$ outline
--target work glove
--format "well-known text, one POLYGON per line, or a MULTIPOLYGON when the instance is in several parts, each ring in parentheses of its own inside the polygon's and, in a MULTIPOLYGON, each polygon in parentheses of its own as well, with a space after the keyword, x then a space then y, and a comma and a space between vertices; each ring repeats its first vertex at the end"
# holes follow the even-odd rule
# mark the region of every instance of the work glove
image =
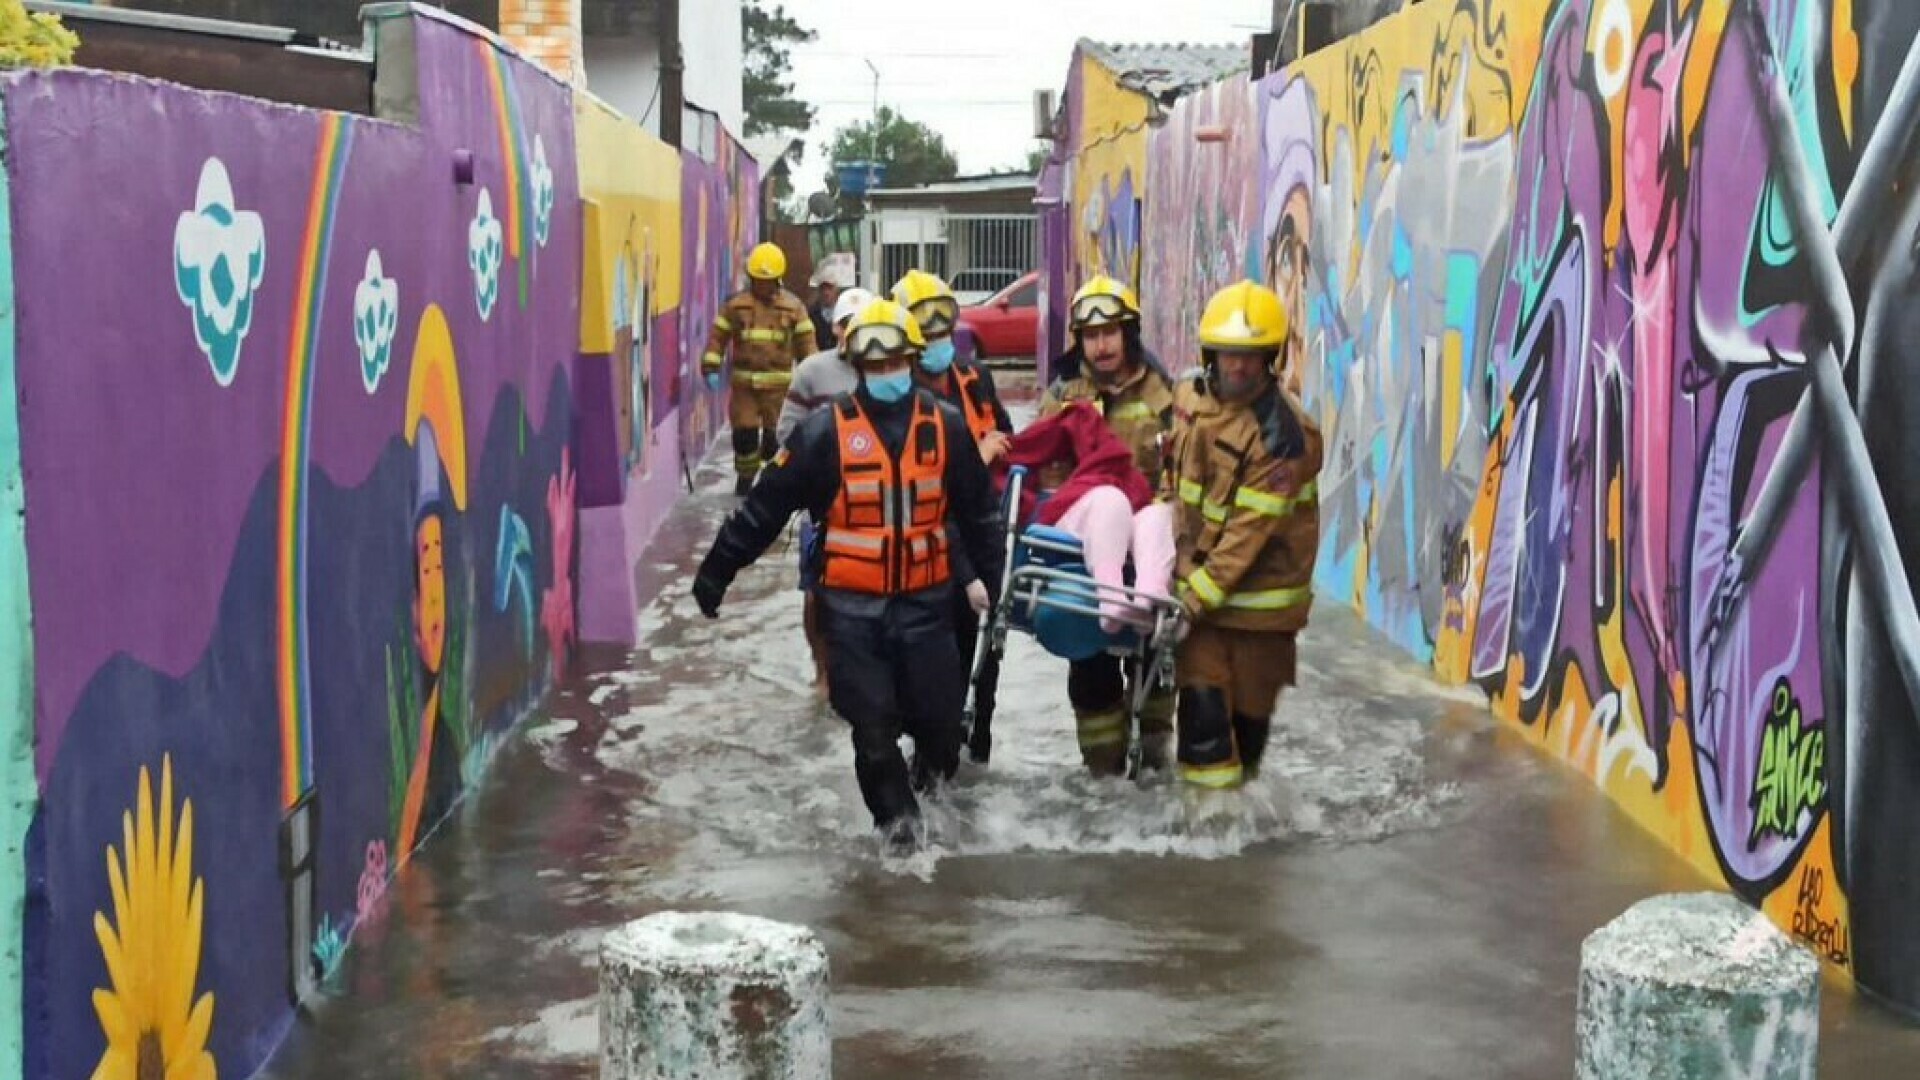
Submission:
POLYGON ((975 615, 985 617, 991 604, 987 588, 982 582, 977 579, 968 584, 965 589, 965 595, 968 602, 975 615))
POLYGON ((697 575, 694 581, 692 591, 697 604, 704 615, 709 618, 716 618, 727 588, 726 583, 711 575, 703 572, 697 575))
POLYGON ((706 385, 710 391, 717 392, 721 389, 722 383, 722 377, 720 372, 716 371, 711 371, 706 373, 705 378, 706 385))

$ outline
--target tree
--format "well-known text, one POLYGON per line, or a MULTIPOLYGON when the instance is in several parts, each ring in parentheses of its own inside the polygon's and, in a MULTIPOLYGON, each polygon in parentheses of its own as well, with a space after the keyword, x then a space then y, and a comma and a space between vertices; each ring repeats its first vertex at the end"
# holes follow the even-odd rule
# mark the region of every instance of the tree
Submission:
POLYGON ((952 179, 957 173, 957 163, 941 135, 921 123, 908 120, 890 108, 881 106, 875 120, 841 128, 834 137, 828 163, 874 160, 887 164, 884 185, 890 187, 906 187, 952 179))
POLYGON ((816 34, 789 16, 782 5, 764 0, 749 0, 742 8, 743 49, 743 93, 746 116, 745 133, 750 136, 779 131, 805 132, 812 126, 815 110, 811 105, 795 97, 791 78, 791 46, 815 40, 816 34))
POLYGON ((1022 171, 1037 175, 1044 169, 1053 148, 1051 142, 1040 142, 1029 151, 1024 167, 1022 171))

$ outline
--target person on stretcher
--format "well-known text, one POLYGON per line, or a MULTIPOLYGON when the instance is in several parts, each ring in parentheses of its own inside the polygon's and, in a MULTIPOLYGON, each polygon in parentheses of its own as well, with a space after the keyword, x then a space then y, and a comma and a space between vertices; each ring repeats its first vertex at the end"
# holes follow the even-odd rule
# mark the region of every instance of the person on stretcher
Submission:
MULTIPOLYGON (((1131 287, 1103 275, 1087 281, 1068 306, 1073 346, 1061 359, 1068 372, 1045 390, 1038 411, 1041 422, 1072 409, 1093 413, 1131 459, 1137 477, 1156 480, 1162 467, 1163 441, 1172 424, 1173 383, 1142 340, 1139 305, 1131 287)), ((1155 514, 1139 517, 1148 504, 1129 480, 1102 484, 1090 478, 1110 475, 1106 457, 1091 444, 1074 454, 1048 454, 1038 435, 1028 435, 1028 454, 1044 454, 1054 462, 1033 472, 1041 489, 1067 495, 1048 516, 1088 542, 1088 563, 1103 580, 1116 580, 1129 550, 1135 559, 1136 587, 1165 593, 1170 575, 1163 539, 1171 527, 1155 523, 1155 514), (1089 477, 1076 497, 1066 484, 1077 469, 1089 477), (1118 498, 1113 493, 1091 494, 1102 487, 1118 489, 1118 498)), ((1120 657, 1103 654, 1070 662, 1067 688, 1084 765, 1094 775, 1115 776, 1126 773, 1131 741, 1126 677, 1120 657)), ((1170 688, 1150 692, 1140 713, 1141 766, 1150 772, 1165 769, 1172 756, 1175 696, 1170 688)), ((1108 622, 1120 622, 1127 613, 1112 609, 1108 622)))
MULTIPOLYGON (((1007 456, 994 464, 1000 476, 1011 466, 1023 466, 1035 475, 1067 469, 1067 479, 1043 498, 1031 489, 1024 490, 1019 522, 1056 527, 1081 540, 1084 562, 1095 581, 1116 590, 1126 585, 1125 566, 1133 560, 1133 588, 1155 596, 1169 596, 1175 555, 1171 506, 1154 502, 1154 486, 1136 465, 1131 449, 1114 434, 1097 409, 1078 400, 1033 423, 1013 437, 1007 456)), ((1119 634, 1129 626, 1151 626, 1152 616, 1127 604, 1117 592, 1102 591, 1100 626, 1105 634, 1119 634)))

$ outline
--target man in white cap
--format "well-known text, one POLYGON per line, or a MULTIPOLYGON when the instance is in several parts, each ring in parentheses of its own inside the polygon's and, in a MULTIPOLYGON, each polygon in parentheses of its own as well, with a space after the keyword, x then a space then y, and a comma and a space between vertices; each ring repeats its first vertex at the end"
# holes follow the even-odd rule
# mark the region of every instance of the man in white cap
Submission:
MULTIPOLYGON (((836 345, 807 357, 796 369, 777 423, 777 440, 783 447, 800 422, 841 394, 852 393, 859 385, 859 375, 853 364, 842 356, 841 349, 849 321, 876 298, 865 290, 854 288, 841 292, 831 312, 830 331, 836 345)), ((814 688, 817 693, 825 691, 826 659, 825 643, 810 569, 819 563, 813 557, 817 532, 809 515, 803 512, 798 516, 801 541, 799 547, 800 587, 804 593, 804 625, 815 668, 814 688)))
POLYGON ((811 320, 815 328, 817 350, 826 351, 838 345, 838 335, 832 328, 832 315, 839 309, 839 296, 853 285, 852 255, 837 253, 825 257, 814 270, 809 282, 814 291, 814 301, 810 308, 811 320))

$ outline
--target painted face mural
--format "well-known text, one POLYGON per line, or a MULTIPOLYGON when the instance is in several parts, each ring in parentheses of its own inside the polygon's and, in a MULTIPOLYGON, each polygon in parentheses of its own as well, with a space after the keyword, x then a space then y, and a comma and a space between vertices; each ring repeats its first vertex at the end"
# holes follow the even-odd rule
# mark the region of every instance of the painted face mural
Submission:
POLYGON ((434 509, 421 518, 415 529, 416 589, 414 604, 414 621, 416 641, 422 661, 428 671, 437 674, 441 669, 446 639, 446 589, 444 577, 443 528, 439 512, 434 509))

